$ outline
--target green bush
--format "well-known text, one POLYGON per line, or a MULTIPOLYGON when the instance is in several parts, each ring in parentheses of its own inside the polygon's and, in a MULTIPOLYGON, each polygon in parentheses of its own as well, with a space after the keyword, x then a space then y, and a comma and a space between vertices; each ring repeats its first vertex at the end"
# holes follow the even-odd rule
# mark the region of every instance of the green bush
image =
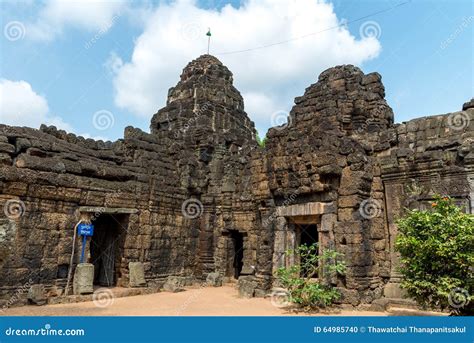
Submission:
POLYGON ((260 137, 258 133, 256 135, 256 140, 259 146, 263 148, 264 148, 267 140, 267 139, 266 135, 262 140, 260 137))
POLYGON ((417 210, 412 210, 403 218, 398 221, 399 234, 396 241, 396 248, 401 254, 401 265, 400 270, 403 276, 401 285, 413 299, 426 308, 434 308, 449 309, 452 314, 463 314, 472 313, 473 297, 474 233, 474 216, 463 212, 463 210, 454 204, 452 199, 446 197, 442 198, 438 196, 432 204, 432 209, 423 211, 417 210))
POLYGON ((285 253, 287 255, 294 255, 300 263, 287 268, 279 268, 276 274, 282 284, 288 291, 288 300, 301 306, 306 309, 312 309, 329 306, 336 300, 340 298, 340 294, 337 289, 330 285, 329 279, 337 274, 343 274, 345 270, 345 266, 341 259, 342 255, 333 250, 324 250, 322 255, 318 255, 318 245, 314 244, 310 246, 304 245, 299 246, 295 251, 290 250, 285 253))

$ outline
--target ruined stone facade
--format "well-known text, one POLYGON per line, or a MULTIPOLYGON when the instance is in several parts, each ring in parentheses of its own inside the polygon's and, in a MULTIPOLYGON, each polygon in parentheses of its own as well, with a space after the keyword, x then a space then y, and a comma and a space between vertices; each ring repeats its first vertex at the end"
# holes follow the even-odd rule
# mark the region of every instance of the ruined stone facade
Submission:
MULTIPOLYGON (((230 279, 238 278, 247 295, 261 296, 272 288, 276 268, 296 262, 285 251, 305 242, 318 242, 321 249, 333 248, 345 255, 347 274, 331 281, 341 289, 343 302, 356 305, 384 297, 398 297, 397 255, 392 247, 397 230, 394 222, 406 207, 422 206, 437 193, 447 194, 466 205, 466 211, 474 212, 474 102, 466 103, 460 112, 394 124, 393 112, 384 98, 384 87, 378 73, 365 74, 357 67, 346 65, 328 69, 295 102, 286 125, 269 129, 265 147, 258 146, 254 125, 244 111, 244 101, 233 85, 233 74, 214 57, 205 54, 186 66, 177 85, 169 91, 167 105, 152 116, 150 134, 130 126, 125 129, 124 138, 112 143, 81 138, 52 127, 41 126, 40 130, 0 125, 0 204, 4 210, 0 215, 0 299, 6 302, 16 290, 25 285, 42 285, 50 297, 63 294, 69 272, 75 225, 82 219, 93 221, 96 231, 87 244, 86 257, 96 268, 95 281, 99 285, 130 287, 130 263, 144 268, 146 287, 161 287, 169 276, 183 276, 190 280, 204 281, 210 273, 230 279)), ((81 241, 76 237, 73 268, 79 260, 81 241)))

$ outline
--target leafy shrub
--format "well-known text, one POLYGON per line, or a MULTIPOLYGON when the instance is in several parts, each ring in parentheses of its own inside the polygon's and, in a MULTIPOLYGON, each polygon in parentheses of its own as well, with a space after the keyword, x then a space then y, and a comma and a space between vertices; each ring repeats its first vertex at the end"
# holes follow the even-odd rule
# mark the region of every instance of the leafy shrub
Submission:
POLYGON ((266 135, 262 140, 260 137, 258 133, 256 135, 256 140, 259 146, 263 148, 264 148, 267 140, 267 139, 266 135))
POLYGON ((464 314, 472 312, 473 297, 474 233, 474 216, 464 213, 462 209, 454 204, 451 198, 437 196, 430 211, 410 210, 406 216, 398 221, 399 234, 396 241, 396 249, 401 253, 401 271, 403 278, 401 285, 414 300, 424 307, 433 308, 449 309, 454 314, 464 314))
POLYGON ((296 259, 301 262, 287 268, 283 267, 278 269, 276 274, 284 287, 287 288, 289 301, 297 304, 307 309, 312 309, 320 307, 327 307, 340 297, 340 294, 335 287, 331 286, 329 280, 337 274, 343 274, 345 270, 345 265, 341 259, 342 255, 333 250, 324 250, 322 255, 318 255, 318 244, 311 245, 301 245, 295 251, 289 250, 284 254, 291 255, 295 254, 296 259), (319 278, 314 277, 319 276, 319 278))

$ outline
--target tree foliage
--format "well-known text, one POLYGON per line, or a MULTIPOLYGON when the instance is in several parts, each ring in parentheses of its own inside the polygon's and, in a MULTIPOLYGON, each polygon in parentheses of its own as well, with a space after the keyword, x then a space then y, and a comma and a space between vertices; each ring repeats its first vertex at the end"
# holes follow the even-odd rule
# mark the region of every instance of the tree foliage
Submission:
POLYGON ((335 287, 331 286, 329 280, 337 274, 343 274, 345 271, 345 264, 341 259, 343 255, 333 250, 324 250, 321 255, 318 255, 318 244, 311 245, 301 245, 295 250, 290 250, 285 253, 286 255, 293 256, 301 262, 286 268, 284 267, 277 269, 277 276, 283 285, 288 291, 289 301, 300 305, 306 309, 312 309, 322 307, 327 307, 340 297, 340 294, 335 287))
POLYGON ((263 148, 264 148, 266 143, 267 137, 265 136, 262 140, 260 137, 258 133, 256 135, 256 140, 259 146, 263 148))
POLYGON ((424 307, 448 309, 454 314, 464 314, 472 312, 473 298, 474 235, 474 216, 463 212, 462 208, 456 206, 451 198, 437 196, 430 210, 412 210, 404 217, 398 221, 399 234, 396 241, 396 248, 401 256, 401 271, 403 278, 401 286, 407 291, 408 295, 424 307))

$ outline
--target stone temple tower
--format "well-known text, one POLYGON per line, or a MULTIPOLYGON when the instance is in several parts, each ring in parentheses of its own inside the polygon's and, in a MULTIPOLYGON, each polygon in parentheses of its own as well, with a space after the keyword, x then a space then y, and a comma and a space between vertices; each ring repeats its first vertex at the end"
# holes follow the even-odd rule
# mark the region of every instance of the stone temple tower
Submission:
POLYGON ((152 134, 161 134, 167 131, 173 131, 174 137, 179 138, 190 136, 203 140, 214 133, 223 134, 228 142, 235 141, 242 144, 244 140, 253 141, 256 133, 254 126, 244 111, 243 97, 233 85, 233 76, 229 69, 222 64, 218 59, 210 55, 203 55, 189 63, 184 69, 177 85, 169 90, 166 107, 159 110, 152 119, 150 128, 152 134))
POLYGON ((215 56, 203 55, 189 63, 183 70, 178 84, 170 89, 168 94, 167 105, 156 113, 151 120, 151 134, 159 137, 161 142, 168 142, 167 150, 175 154, 175 174, 179 177, 177 193, 203 207, 198 209, 202 214, 199 219, 189 218, 189 224, 198 232, 199 240, 197 248, 197 274, 215 271, 215 251, 218 244, 216 237, 222 236, 221 225, 226 226, 223 212, 231 212, 232 196, 236 191, 236 181, 243 168, 241 158, 257 146, 254 124, 244 111, 244 104, 242 96, 233 84, 233 74, 215 56))
POLYGON ((394 124, 393 111, 387 103, 381 76, 377 73, 366 74, 356 66, 346 65, 328 69, 296 99, 286 125, 268 130, 265 147, 257 146, 255 126, 244 111, 244 100, 233 84, 233 74, 215 57, 204 54, 184 67, 178 84, 169 90, 166 106, 153 115, 149 133, 133 127, 125 128, 124 137, 114 142, 94 141, 46 125, 38 129, 0 125, 0 274, 0 307, 7 303, 15 290, 30 284, 41 297, 54 297, 64 293, 70 272, 76 270, 80 241, 74 234, 74 227, 83 216, 94 221, 96 228, 86 251, 86 260, 108 277, 105 285, 102 277, 90 281, 97 286, 141 287, 160 288, 166 283, 179 280, 187 284, 212 280, 216 286, 226 281, 237 281, 240 294, 249 297, 269 295, 277 284, 275 273, 279 267, 294 265, 296 257, 289 253, 304 244, 318 244, 320 253, 332 248, 343 254, 347 269, 345 274, 326 280, 342 292, 340 302, 353 305, 372 304, 374 309, 383 309, 391 300, 400 298, 398 266, 399 259, 394 247, 397 231, 396 221, 407 208, 425 208, 436 193, 450 196, 474 214, 474 105, 472 100, 464 105, 462 111, 394 124), (136 279, 137 270, 144 276, 136 279))

